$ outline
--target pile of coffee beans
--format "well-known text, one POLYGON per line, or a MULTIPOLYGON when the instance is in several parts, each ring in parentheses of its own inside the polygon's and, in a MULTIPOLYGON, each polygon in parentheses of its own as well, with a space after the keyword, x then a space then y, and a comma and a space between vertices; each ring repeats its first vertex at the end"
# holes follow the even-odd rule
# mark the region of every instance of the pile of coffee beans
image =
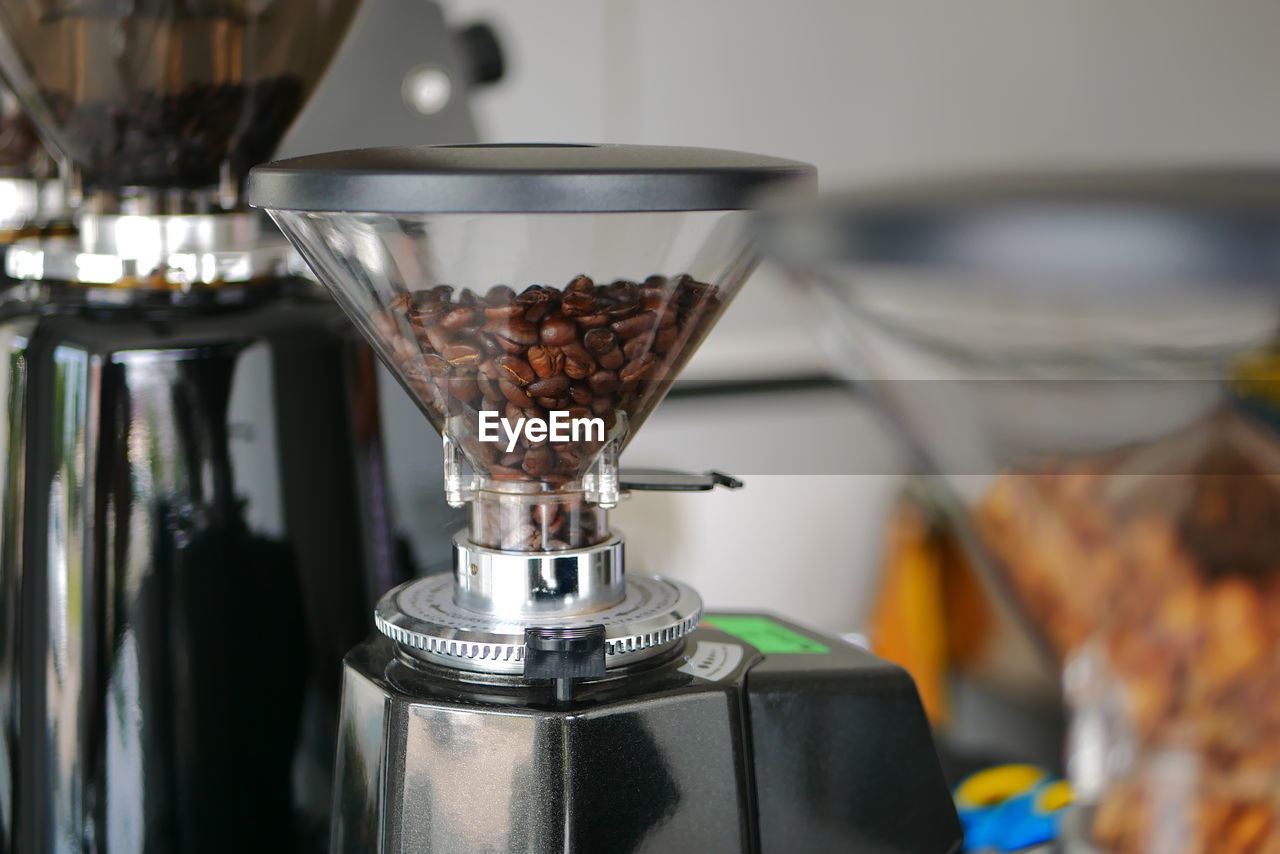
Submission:
POLYGON ((392 358, 436 425, 448 428, 481 473, 497 481, 512 481, 541 494, 558 493, 544 502, 510 496, 472 503, 472 535, 482 546, 547 552, 597 543, 609 535, 603 512, 587 505, 573 489, 605 443, 624 429, 634 429, 657 404, 722 308, 720 289, 682 274, 672 278, 653 275, 641 283, 624 280, 602 285, 581 274, 562 288, 532 285, 519 293, 501 283, 483 295, 446 286, 396 294, 389 303, 378 332, 392 347, 392 358), (548 420, 551 411, 568 412, 568 418, 603 420, 604 439, 534 440, 521 436, 509 451, 504 433, 498 442, 479 442, 479 413, 495 412, 514 426, 519 418, 548 420))
MULTIPOLYGON (((397 293, 387 306, 384 337, 393 343, 393 360, 438 425, 450 420, 450 428, 481 472, 496 480, 539 483, 554 490, 577 482, 605 443, 598 441, 530 441, 522 436, 510 452, 505 439, 497 444, 478 441, 478 412, 496 412, 513 424, 520 418, 548 419, 551 410, 567 411, 570 418, 600 418, 608 441, 620 425, 633 429, 659 400, 720 311, 722 298, 718 288, 684 275, 600 284, 581 274, 561 288, 535 284, 518 293, 506 284, 493 287, 482 295, 444 285, 425 290, 397 293)), ((555 531, 547 533, 546 520, 515 520, 498 535, 505 543, 512 528, 533 523, 540 543, 561 539, 555 531)), ((583 535, 604 537, 607 532, 588 531, 590 520, 584 516, 583 535)))
POLYGON ((175 93, 133 91, 126 100, 79 102, 54 92, 45 96, 61 128, 62 141, 81 171, 83 183, 90 187, 112 189, 126 186, 205 187, 218 183, 220 163, 229 160, 238 172, 267 159, 303 104, 303 87, 297 76, 282 75, 251 83, 194 83, 175 93))
POLYGON ((470 538, 476 543, 485 547, 516 551, 552 551, 589 546, 601 542, 609 536, 607 514, 598 507, 585 501, 582 493, 526 494, 510 494, 484 491, 471 504, 470 538))

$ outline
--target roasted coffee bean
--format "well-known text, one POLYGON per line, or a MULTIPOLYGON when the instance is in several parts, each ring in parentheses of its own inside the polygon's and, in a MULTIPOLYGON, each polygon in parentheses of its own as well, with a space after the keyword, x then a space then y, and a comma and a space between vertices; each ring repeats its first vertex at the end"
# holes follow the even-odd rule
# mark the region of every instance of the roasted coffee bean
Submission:
POLYGON ((441 357, 454 367, 479 364, 481 354, 478 348, 469 344, 459 343, 444 347, 440 353, 441 357))
POLYGON ((610 325, 614 332, 623 338, 630 338, 655 328, 657 324, 657 317, 652 311, 642 311, 624 319, 615 321, 610 325))
POLYGON ((449 376, 454 372, 451 366, 442 356, 432 353, 423 354, 421 361, 421 366, 430 378, 444 378, 449 376))
POLYGON ((603 327, 586 332, 581 341, 588 351, 597 356, 615 349, 617 345, 617 338, 614 332, 603 327))
POLYGON ((487 293, 485 299, 486 304, 494 307, 507 305, 514 300, 516 293, 510 286, 504 284, 500 284, 492 287, 487 293))
POLYGON ((476 378, 477 385, 486 401, 497 401, 503 397, 496 381, 492 378, 479 372, 476 378))
POLYGON ((566 291, 571 292, 589 292, 594 291, 595 285, 592 279, 582 273, 572 279, 566 287, 566 291))
POLYGON ((619 374, 620 379, 624 382, 633 382, 646 376, 658 362, 657 357, 650 352, 624 365, 619 374))
POLYGON ((427 295, 430 300, 437 303, 446 303, 451 300, 454 289, 451 285, 442 284, 434 287, 428 290, 427 295))
POLYGON ((617 389, 619 385, 619 376, 615 372, 608 370, 599 370, 591 375, 588 381, 588 385, 593 392, 598 395, 606 395, 611 393, 617 389))
POLYGON ((569 387, 568 395, 573 402, 582 406, 588 405, 591 401, 593 397, 590 389, 579 384, 574 384, 569 387))
POLYGON ((577 324, 583 329, 592 329, 602 327, 608 324, 610 319, 608 314, 602 313, 581 316, 576 318, 577 324))
POLYGON ((522 355, 527 352, 528 346, 514 342, 508 339, 500 337, 494 337, 493 341, 501 352, 510 355, 522 355))
POLYGON ((506 304, 488 307, 483 310, 485 318, 490 321, 495 320, 504 320, 524 315, 524 307, 514 303, 506 304))
POLYGON ((518 385, 505 379, 500 379, 498 382, 500 389, 507 400, 523 408, 534 406, 534 402, 526 392, 518 385))
POLYGON ((476 436, 467 436, 462 438, 462 445, 464 450, 479 460, 488 463, 494 462, 499 458, 499 453, 495 446, 480 442, 476 436))
POLYGON ((506 401, 501 415, 514 425, 520 418, 526 417, 526 413, 519 404, 508 401, 506 401))
POLYGON ((544 444, 530 448, 525 454, 522 466, 525 472, 534 477, 538 477, 551 471, 555 463, 555 453, 549 445, 544 444))
POLYGON ((509 550, 528 550, 535 546, 538 533, 536 527, 531 524, 524 524, 503 533, 502 548, 509 550))
POLYGON ((594 363, 593 355, 578 341, 576 340, 564 345, 560 348, 566 357, 581 363, 594 363))
POLYGON ((515 297, 515 302, 526 307, 547 302, 551 300, 553 296, 553 291, 541 285, 535 284, 527 287, 525 290, 515 297))
POLYGON ((552 311, 558 302, 559 295, 554 291, 535 285, 528 289, 516 298, 515 303, 525 306, 524 318, 533 323, 538 323, 552 311))
POLYGON ((499 464, 511 468, 518 468, 523 464, 524 453, 505 453, 499 460, 499 464))
POLYGON ((573 292, 567 293, 562 297, 561 308, 565 316, 572 317, 579 317, 596 313, 598 309, 599 303, 594 294, 589 292, 573 292))
POLYGON ((617 370, 626 362, 624 352, 619 348, 615 347, 614 349, 607 353, 598 356, 597 361, 600 367, 613 371, 617 370))
POLYGON ((617 280, 608 286, 607 291, 608 297, 613 300, 619 302, 627 302, 637 299, 639 295, 639 287, 636 283, 625 280, 617 280))
POLYGON ((582 380, 587 378, 594 370, 596 364, 592 361, 580 361, 575 358, 569 358, 565 360, 564 369, 564 374, 572 380, 582 380))
MULTIPOLYGON (((574 471, 580 468, 582 464, 582 454, 576 449, 572 447, 559 447, 555 449, 557 460, 557 468, 568 471, 574 471)), ((588 410, 587 415, 579 417, 589 417, 590 413, 588 410)))
POLYGON ((548 502, 533 505, 532 512, 533 518, 538 525, 545 529, 553 529, 563 521, 563 513, 559 504, 548 502))
POLYGON ((674 326, 670 326, 660 329, 656 337, 654 343, 654 349, 661 353, 665 353, 669 351, 676 342, 680 334, 678 328, 674 326))
POLYGON ((645 309, 655 310, 667 303, 670 292, 667 287, 667 282, 665 278, 660 276, 651 276, 645 280, 640 289, 640 298, 645 305, 645 309))
POLYGON ((433 294, 431 289, 418 289, 411 292, 411 308, 416 309, 427 306, 429 304, 438 304, 439 302, 433 294))
POLYGON ((614 402, 611 396, 603 395, 592 400, 591 405, 591 410, 593 414, 599 416, 614 409, 614 402))
POLYGON ((448 387, 449 391, 454 397, 463 402, 470 402, 480 396, 479 386, 474 378, 466 377, 456 377, 448 380, 448 387))
POLYGON ((489 331, 500 338, 518 345, 528 346, 538 343, 538 330, 535 324, 523 318, 517 317, 510 318, 492 319, 485 324, 484 330, 489 331))
POLYGON ((512 382, 520 386, 525 386, 534 381, 536 375, 530 364, 523 359, 509 355, 501 358, 498 362, 500 381, 512 382))
POLYGON ((562 374, 538 379, 528 384, 527 391, 530 395, 555 397, 567 391, 570 385, 570 379, 562 374))
POLYGON ((425 335, 428 345, 437 352, 441 352, 450 346, 451 342, 451 337, 447 330, 438 325, 431 325, 426 328, 425 335))
POLYGON ((469 289, 464 289, 460 294, 456 301, 458 305, 465 307, 475 307, 479 302, 478 297, 469 289))
POLYGON ((399 314, 408 312, 413 303, 413 298, 411 294, 407 292, 398 292, 387 305, 388 311, 399 314))
POLYGON ((540 337, 542 344, 552 346, 561 346, 570 342, 575 338, 577 331, 575 322, 563 316, 558 315, 549 317, 542 322, 540 329, 540 337))
POLYGON ((626 301, 615 303, 607 308, 606 312, 611 320, 624 319, 643 310, 643 305, 639 299, 635 298, 626 301))
POLYGON ((587 418, 591 417, 592 412, 588 406, 580 405, 568 406, 566 410, 568 412, 569 418, 574 420, 587 418))
POLYGON ((652 349, 655 339, 655 335, 651 331, 643 334, 635 336, 626 342, 623 348, 624 355, 628 361, 634 360, 652 349))
POLYGON ((527 358, 535 373, 540 377, 547 377, 556 375, 563 371, 565 362, 563 352, 555 347, 535 346, 528 349, 527 358))

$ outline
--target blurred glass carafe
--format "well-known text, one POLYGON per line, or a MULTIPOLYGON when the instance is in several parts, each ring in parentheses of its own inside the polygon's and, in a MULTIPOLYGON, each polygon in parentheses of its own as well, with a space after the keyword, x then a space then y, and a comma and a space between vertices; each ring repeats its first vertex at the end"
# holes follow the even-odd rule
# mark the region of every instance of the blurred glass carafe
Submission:
POLYGON ((320 289, 298 274, 286 243, 264 218, 240 206, 239 190, 249 166, 268 156, 317 83, 359 2, 200 2, 196 0, 0 0, 0 67, 81 204, 72 233, 44 233, 13 243, 5 261, 12 280, 0 298, 0 334, 6 359, 0 385, 8 403, 0 449, 0 851, 150 851, 325 850, 341 655, 364 633, 370 603, 399 577, 388 536, 373 357, 320 289), (270 647, 288 666, 266 669, 260 631, 267 624, 281 631, 270 647))
POLYGON ((1067 762, 1083 806, 1070 819, 1069 851, 1241 854, 1280 851, 1280 557, 1273 541, 1280 519, 1280 354, 1280 173, 1200 170, 1187 172, 1013 177, 889 188, 764 218, 764 238, 773 253, 802 272, 831 336, 838 365, 884 403, 934 479, 935 496, 996 588, 1019 608, 1027 627, 1060 663, 1072 720, 1067 762))

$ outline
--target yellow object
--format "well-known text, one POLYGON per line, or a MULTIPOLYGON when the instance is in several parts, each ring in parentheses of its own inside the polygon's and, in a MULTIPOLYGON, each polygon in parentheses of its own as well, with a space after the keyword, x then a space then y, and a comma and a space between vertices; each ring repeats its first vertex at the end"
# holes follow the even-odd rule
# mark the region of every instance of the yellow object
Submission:
POLYGON ((1069 783, 1065 780, 1059 780, 1044 787, 1038 794, 1036 805, 1037 811, 1044 813, 1054 812, 1070 805, 1074 802, 1074 793, 1069 783))
MULTIPOLYGON (((1043 780, 1046 775, 1044 769, 1031 765, 1012 764, 995 767, 976 773, 965 780, 955 791, 955 800, 960 809, 975 809, 996 805, 1027 792, 1043 780)), ((1067 784, 1060 782, 1047 787, 1046 792, 1067 784)), ((1070 790, 1067 786, 1067 802, 1070 803, 1070 790)))
POLYGON ((909 498, 900 503, 891 521, 882 586, 872 614, 870 629, 872 652, 905 668, 914 678, 928 717, 934 726, 942 725, 948 717, 947 674, 949 667, 946 611, 943 578, 945 563, 944 546, 934 532, 924 511, 909 498))
POLYGON ((1242 397, 1259 401, 1275 408, 1280 406, 1280 351, 1269 348, 1248 353, 1237 360, 1233 368, 1230 382, 1236 393, 1242 397))

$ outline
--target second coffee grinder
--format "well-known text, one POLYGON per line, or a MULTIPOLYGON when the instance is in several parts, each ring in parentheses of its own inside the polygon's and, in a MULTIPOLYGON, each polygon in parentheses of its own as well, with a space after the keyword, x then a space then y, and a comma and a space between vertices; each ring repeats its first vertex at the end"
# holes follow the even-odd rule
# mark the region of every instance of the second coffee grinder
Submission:
POLYGON ((341 655, 363 634, 369 602, 395 581, 384 525, 373 362, 322 291, 287 271, 288 245, 238 199, 246 169, 269 156, 321 77, 359 3, 353 2, 192 0, 1 0, 0 67, 82 200, 78 234, 21 241, 7 255, 14 283, 0 301, 1 392, 8 403, 0 438, 0 851, 320 851, 326 847, 341 655), (280 633, 267 648, 262 627, 280 633))
POLYGON ((286 160, 253 170, 249 201, 268 210, 444 438, 447 496, 470 511, 470 524, 454 538, 452 573, 417 580, 387 593, 373 613, 379 632, 346 657, 333 830, 333 852, 795 852, 852 850, 943 854, 957 849, 961 834, 915 688, 906 673, 846 644, 761 614, 704 615, 698 593, 677 580, 624 573, 624 541, 608 524, 608 512, 629 490, 737 485, 725 475, 627 475, 617 456, 660 400, 752 269, 752 254, 736 228, 750 197, 769 186, 812 183, 812 168, 796 162, 725 151, 637 146, 485 145, 358 150, 286 160))

